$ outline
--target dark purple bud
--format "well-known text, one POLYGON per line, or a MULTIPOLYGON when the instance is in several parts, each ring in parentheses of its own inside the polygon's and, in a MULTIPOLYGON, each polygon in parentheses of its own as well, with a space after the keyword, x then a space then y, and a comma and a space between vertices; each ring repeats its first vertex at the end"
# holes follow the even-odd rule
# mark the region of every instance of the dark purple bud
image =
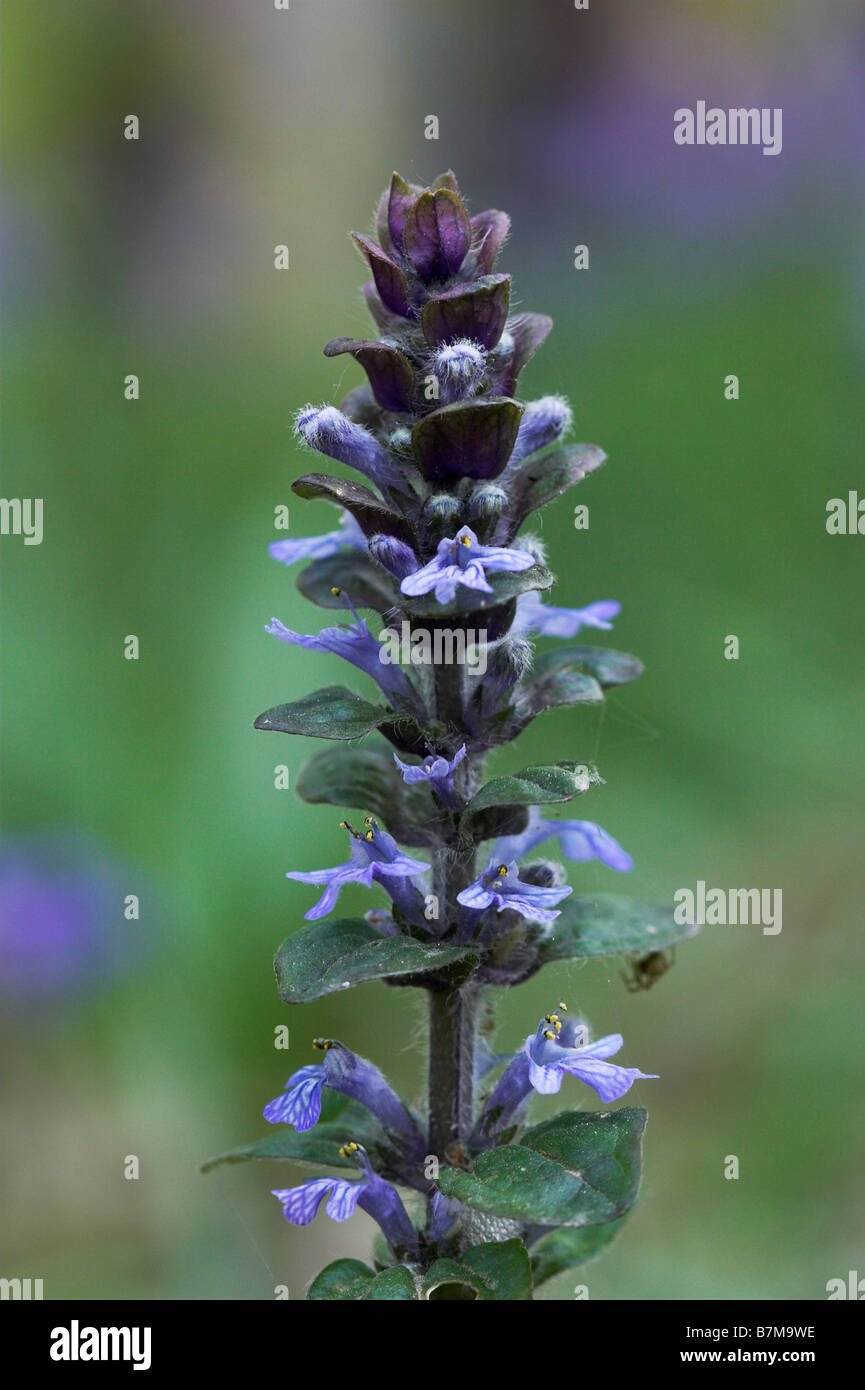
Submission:
POLYGON ((445 493, 432 495, 424 504, 423 518, 431 534, 435 537, 455 534, 462 521, 462 505, 453 495, 445 493))
POLYGON ((387 200, 387 226, 390 238, 396 251, 402 252, 404 248, 404 232, 406 219, 418 193, 395 171, 389 189, 385 196, 387 200))
POLYGON ((520 878, 525 882, 541 887, 558 887, 563 885, 567 882, 565 870, 561 864, 548 860, 539 860, 520 868, 520 878))
POLYGON ((424 192, 413 204, 407 216, 404 229, 404 241, 405 251, 421 280, 445 279, 459 271, 471 241, 471 226, 465 208, 457 194, 448 189, 424 192))
POLYGON ((502 690, 509 690, 527 673, 531 666, 533 650, 530 643, 520 638, 508 637, 497 644, 491 656, 488 669, 490 678, 494 681, 498 681, 502 690))
POLYGON ((510 219, 506 213, 492 209, 483 212, 471 219, 472 239, 472 252, 477 269, 481 275, 488 274, 510 228, 510 219))
POLYGON ((530 403, 525 407, 511 459, 514 463, 560 439, 571 425, 571 411, 567 401, 558 396, 547 396, 530 403))
POLYGON ((439 385, 441 404, 451 404, 472 395, 481 383, 485 369, 485 356, 483 350, 468 339, 460 339, 437 349, 434 359, 433 370, 439 385))
POLYGON ((368 549, 371 556, 394 576, 401 580, 419 568, 419 562, 413 550, 394 536, 381 534, 373 537, 368 541, 368 549))
POLYGON ((506 275, 488 276, 468 287, 456 287, 428 300, 422 312, 422 326, 425 338, 432 348, 461 339, 469 339, 490 350, 498 343, 506 323, 509 307, 510 277, 506 275))
POLYGON ((399 413, 411 410, 414 387, 414 372, 408 359, 396 348, 382 343, 344 338, 339 338, 328 343, 323 352, 328 358, 349 352, 366 372, 377 401, 386 410, 399 413))
POLYGON ((506 465, 516 440, 523 409, 516 401, 504 399, 462 401, 446 406, 424 417, 412 431, 412 449, 422 474, 430 482, 452 481, 461 477, 488 479, 498 476, 506 465))
POLYGON ((523 639, 508 637, 497 643, 489 655, 487 670, 478 690, 481 716, 486 719, 499 712, 513 688, 531 668, 532 646, 523 639))
POLYGON ((402 317, 407 316, 409 309, 407 288, 404 274, 395 263, 370 239, 357 233, 352 233, 353 239, 369 264, 379 296, 386 307, 394 313, 402 317))
POLYGON ((504 489, 496 484, 484 484, 472 493, 466 505, 465 512, 467 522, 477 531, 480 540, 485 541, 494 533, 497 523, 508 507, 509 496, 504 489))

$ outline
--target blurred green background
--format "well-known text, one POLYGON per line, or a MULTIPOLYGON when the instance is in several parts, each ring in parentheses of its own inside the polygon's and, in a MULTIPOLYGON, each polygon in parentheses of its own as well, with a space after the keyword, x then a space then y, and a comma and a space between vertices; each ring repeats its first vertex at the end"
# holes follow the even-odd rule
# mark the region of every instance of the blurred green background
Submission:
MULTIPOLYGON (((514 274, 520 306, 554 314, 557 328, 520 383, 524 398, 561 391, 573 401, 577 436, 604 446, 610 464, 542 518, 561 604, 618 596, 624 609, 609 642, 644 658, 646 677, 611 697, 604 713, 551 712, 493 763, 499 772, 558 757, 596 757, 606 782, 586 809, 635 855, 628 892, 661 901, 694 884, 783 889, 783 932, 765 937, 759 927, 706 928, 649 994, 627 994, 614 962, 548 972, 501 1000, 499 1046, 515 1048, 559 997, 584 1010, 596 1031, 625 1033, 624 1062, 662 1075, 637 1098, 650 1106, 644 1198, 621 1239, 598 1264, 546 1286, 545 1297, 567 1299, 585 1281, 593 1298, 825 1298, 826 1280, 861 1269, 862 538, 826 535, 826 501, 861 485, 863 16, 845 4, 611 1, 577 13, 567 0, 403 6, 395 0, 291 0, 290 12, 229 0, 58 0, 47 7, 11 0, 4 6, 5 495, 45 498, 44 544, 3 538, 4 839, 14 855, 57 834, 114 867, 120 887, 103 929, 126 960, 5 1001, 4 1276, 43 1277, 46 1298, 267 1299, 284 1283, 295 1299, 327 1259, 369 1253, 371 1222, 288 1228, 268 1190, 304 1174, 263 1164, 198 1175, 202 1158, 264 1134, 261 1110, 323 1032, 374 1058, 412 1098, 423 1094, 423 999, 376 984, 289 1012, 275 994, 269 958, 313 901, 284 871, 339 863, 345 848, 338 813, 273 788, 277 762, 297 772, 314 745, 252 732, 260 710, 344 678, 337 659, 286 649, 262 631, 272 614, 307 632, 322 624, 266 550, 277 504, 291 505, 291 535, 329 530, 333 509, 292 498, 289 482, 310 465, 291 441, 291 414, 306 401, 338 400, 362 373, 320 354, 329 337, 368 334, 349 228, 365 231, 392 168, 422 183, 453 166, 473 209, 507 207, 515 226, 501 266, 514 274), (671 113, 697 102, 784 108, 784 150, 675 148, 671 113), (125 894, 141 895, 140 921, 123 919, 125 894), (573 529, 575 503, 590 505, 590 530, 573 529), (273 269, 276 244, 290 246, 291 270, 273 269), (126 374, 140 376, 140 400, 123 399, 126 374), (288 1054, 272 1046, 279 1023, 292 1030, 288 1054), (741 399, 724 400, 726 374, 740 376, 741 399), (740 637, 740 660, 723 659, 725 635, 740 637), (128 113, 140 117, 140 140, 121 137, 128 113), (578 243, 590 246, 590 270, 572 268, 578 243), (140 637, 140 660, 122 658, 128 633, 140 637), (440 117, 439 141, 423 138, 428 114, 440 117), (729 1154, 740 1158, 739 1181, 723 1178, 729 1154), (137 1182, 122 1175, 129 1154, 141 1160, 137 1182)), ((577 888, 623 889, 606 868, 589 864, 570 873, 577 888)), ((374 905, 359 888, 343 895, 348 912, 374 905)))

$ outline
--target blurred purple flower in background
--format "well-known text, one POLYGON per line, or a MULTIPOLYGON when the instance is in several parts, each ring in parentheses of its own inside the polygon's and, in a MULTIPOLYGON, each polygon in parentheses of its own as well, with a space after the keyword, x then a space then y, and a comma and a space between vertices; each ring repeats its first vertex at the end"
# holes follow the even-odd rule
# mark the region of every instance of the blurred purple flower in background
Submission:
MULTIPOLYGON (((124 917, 126 899, 141 888, 139 875, 127 873, 93 840, 66 832, 45 832, 38 835, 7 837, 0 849, 0 991, 5 1000, 28 1006, 41 999, 52 1001, 105 986, 141 959, 144 936, 137 920, 124 917)), ((149 928, 145 939, 153 940, 149 928)))

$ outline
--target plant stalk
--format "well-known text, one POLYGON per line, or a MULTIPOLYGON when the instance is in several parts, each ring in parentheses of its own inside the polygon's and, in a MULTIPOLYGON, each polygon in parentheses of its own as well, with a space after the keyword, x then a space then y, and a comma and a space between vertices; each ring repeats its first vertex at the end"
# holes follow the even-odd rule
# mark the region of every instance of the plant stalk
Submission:
MULTIPOLYGON (((450 1145, 469 1134, 473 1125, 475 1094, 475 1058, 481 990, 470 980, 429 994, 429 1152, 443 1160, 450 1145)), ((474 848, 442 844, 435 852, 433 862, 433 883, 445 934, 455 922, 460 908, 456 896, 473 881, 475 869, 474 848)), ((435 676, 436 712, 438 718, 459 730, 464 726, 464 672, 459 664, 437 666, 435 676)), ((458 792, 466 793, 466 766, 464 762, 456 771, 455 782, 458 792)))

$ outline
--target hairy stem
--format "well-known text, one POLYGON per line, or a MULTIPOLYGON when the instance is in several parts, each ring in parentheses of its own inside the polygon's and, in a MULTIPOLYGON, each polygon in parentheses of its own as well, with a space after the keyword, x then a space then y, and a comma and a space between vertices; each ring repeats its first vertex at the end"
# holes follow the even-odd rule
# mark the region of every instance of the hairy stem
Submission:
POLYGON ((429 1131, 430 1152, 443 1160, 451 1143, 468 1136, 472 1128, 474 1107, 475 1055, 479 998, 479 991, 471 984, 449 990, 430 992, 429 1131))
MULTIPOLYGON (((429 1151, 442 1159, 449 1145, 470 1133, 474 1118, 475 1060, 480 992, 471 980, 430 993, 429 1070, 429 1151)), ((455 923, 459 908, 456 896, 473 880, 475 869, 474 849, 442 843, 433 856, 433 884, 445 933, 455 923)), ((458 663, 436 667, 436 715, 458 731, 464 726, 463 693, 463 669, 458 663)), ((456 771, 455 785, 459 797, 472 794, 466 783, 467 769, 465 761, 456 771)))

